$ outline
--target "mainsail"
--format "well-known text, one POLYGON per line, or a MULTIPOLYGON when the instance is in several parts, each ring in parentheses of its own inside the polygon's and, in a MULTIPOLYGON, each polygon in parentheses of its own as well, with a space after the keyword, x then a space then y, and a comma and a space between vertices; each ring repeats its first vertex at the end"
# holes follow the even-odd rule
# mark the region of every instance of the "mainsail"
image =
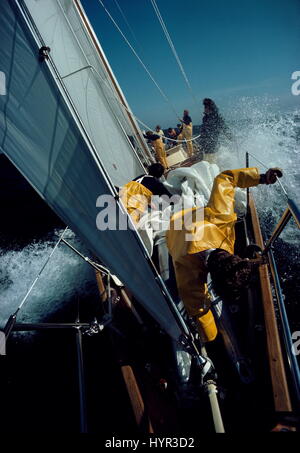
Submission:
MULTIPOLYGON (((62 82, 61 78, 87 65, 86 56, 93 59, 92 65, 100 72, 101 62, 91 50, 92 46, 71 0, 29 0, 23 1, 5 0, 0 2, 0 25, 2 32, 0 47, 0 68, 7 78, 6 96, 0 96, 0 144, 3 151, 49 205, 111 271, 116 274, 148 311, 173 338, 178 340, 181 334, 188 332, 152 263, 136 231, 132 229, 99 231, 96 227, 96 218, 99 212, 95 202, 100 195, 116 195, 113 185, 122 185, 142 171, 142 166, 128 139, 132 132, 122 110, 116 102, 110 105, 109 91, 94 77, 95 71, 82 70, 67 77, 62 82), (51 60, 40 62, 39 49, 44 44, 51 48, 51 60)), ((121 220, 128 215, 117 201, 118 210, 121 220)), ((101 71, 106 72, 102 64, 101 71)))

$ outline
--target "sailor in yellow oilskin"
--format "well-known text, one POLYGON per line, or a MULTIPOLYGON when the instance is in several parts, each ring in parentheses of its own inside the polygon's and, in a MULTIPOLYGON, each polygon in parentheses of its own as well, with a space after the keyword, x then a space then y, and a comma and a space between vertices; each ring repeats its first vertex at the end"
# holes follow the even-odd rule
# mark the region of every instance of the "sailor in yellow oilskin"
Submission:
POLYGON ((157 133, 152 133, 151 131, 147 131, 144 137, 148 139, 153 146, 155 151, 156 157, 159 162, 164 168, 164 169, 168 169, 168 165, 166 155, 165 146, 161 135, 157 133))
POLYGON ((136 226, 143 215, 151 204, 153 194, 159 196, 166 195, 171 198, 171 195, 162 182, 159 180, 164 173, 164 168, 159 162, 148 166, 148 174, 146 174, 139 176, 125 185, 120 192, 120 197, 124 206, 135 224, 136 226))
POLYGON ((192 157, 194 153, 192 141, 193 131, 192 119, 189 115, 189 111, 188 110, 184 110, 183 115, 183 119, 178 119, 181 121, 182 125, 182 130, 179 136, 178 135, 178 140, 186 140, 188 157, 192 157))
POLYGON ((173 260, 178 291, 188 313, 196 321, 202 342, 208 342, 214 340, 217 334, 217 328, 210 307, 210 298, 207 287, 207 276, 210 272, 215 291, 222 297, 236 297, 237 293, 249 285, 252 272, 252 267, 250 262, 234 254, 236 213, 234 211, 234 196, 236 187, 245 188, 262 184, 272 184, 276 182, 277 178, 282 176, 282 172, 279 168, 270 169, 264 174, 260 175, 258 169, 254 167, 221 172, 215 179, 209 202, 205 208, 193 208, 178 212, 171 218, 170 227, 167 233, 167 245, 173 260), (189 222, 185 221, 189 216, 189 222))

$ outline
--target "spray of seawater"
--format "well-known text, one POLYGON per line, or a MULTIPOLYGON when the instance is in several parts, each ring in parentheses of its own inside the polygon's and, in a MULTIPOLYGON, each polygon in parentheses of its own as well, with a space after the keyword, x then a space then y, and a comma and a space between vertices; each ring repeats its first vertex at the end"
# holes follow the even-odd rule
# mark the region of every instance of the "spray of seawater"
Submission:
MULTIPOLYGON (((300 205, 299 195, 300 177, 300 108, 288 113, 281 113, 276 100, 269 99, 243 98, 232 107, 231 115, 228 120, 231 128, 233 137, 231 141, 221 144, 217 162, 221 169, 245 167, 246 163, 246 151, 250 156, 250 166, 256 166, 262 174, 270 167, 280 167, 283 171, 283 176, 280 180, 288 195, 300 205)), ((297 312, 299 304, 300 278, 299 258, 300 254, 300 232, 292 218, 275 244, 275 255, 280 274, 283 291, 289 308, 291 321, 294 329, 299 330, 300 326, 300 318, 297 312)), ((268 238, 287 207, 287 197, 278 182, 271 186, 260 185, 259 187, 251 189, 254 196, 263 232, 268 238)))
MULTIPOLYGON (((18 317, 18 321, 31 322, 41 322, 47 314, 60 310, 62 305, 71 300, 75 296, 85 296, 90 289, 91 270, 84 261, 79 258, 65 244, 60 244, 42 273, 21 310, 18 317)), ((31 243, 19 250, 2 251, 1 256, 0 281, 1 306, 0 325, 4 325, 8 318, 17 308, 53 249, 62 231, 55 229, 51 239, 31 243)), ((82 244, 78 241, 70 229, 65 237, 77 247, 82 249, 82 244)))
MULTIPOLYGON (((283 114, 278 111, 276 100, 250 98, 242 98, 235 106, 228 121, 231 128, 233 137, 230 143, 221 144, 218 162, 220 169, 244 167, 246 163, 246 151, 250 155, 250 166, 257 166, 262 174, 270 167, 280 167, 283 171, 282 183, 291 198, 297 199, 299 193, 300 179, 300 109, 292 112, 283 114)), ((276 223, 280 217, 286 206, 286 196, 278 183, 271 187, 261 186, 253 191, 258 209, 263 222, 276 223)), ((288 241, 294 239, 289 234, 287 229, 283 236, 288 241)))

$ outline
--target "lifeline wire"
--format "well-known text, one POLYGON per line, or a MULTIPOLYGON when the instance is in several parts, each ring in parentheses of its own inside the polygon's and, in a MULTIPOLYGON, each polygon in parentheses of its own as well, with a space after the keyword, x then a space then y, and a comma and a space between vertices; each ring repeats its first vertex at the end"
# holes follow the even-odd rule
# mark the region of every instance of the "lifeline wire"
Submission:
POLYGON ((192 97, 195 103, 197 104, 197 102, 196 98, 194 94, 188 78, 182 64, 174 45, 170 35, 164 22, 158 7, 155 0, 151 0, 152 5, 165 35, 168 42, 176 60, 180 70, 186 83, 192 97))
POLYGON ((60 243, 63 239, 63 237, 66 232, 68 228, 68 226, 67 226, 60 237, 44 264, 37 275, 23 299, 20 304, 16 311, 16 313, 20 310, 26 301, 29 295, 40 277, 42 273, 52 256, 55 251, 60 243))
POLYGON ((98 0, 98 1, 105 11, 115 26, 122 36, 125 41, 141 64, 155 85, 161 94, 164 98, 169 104, 178 119, 179 116, 175 108, 168 97, 167 96, 162 90, 150 72, 137 53, 124 34, 107 9, 106 8, 103 3, 102 0, 98 0))

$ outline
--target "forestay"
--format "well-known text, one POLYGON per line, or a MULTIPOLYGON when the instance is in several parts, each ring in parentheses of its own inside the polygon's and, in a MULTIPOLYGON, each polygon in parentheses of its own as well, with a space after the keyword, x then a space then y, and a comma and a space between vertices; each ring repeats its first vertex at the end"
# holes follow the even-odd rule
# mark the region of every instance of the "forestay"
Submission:
MULTIPOLYGON (((7 96, 0 96, 0 141, 1 149, 60 217, 76 232, 109 269, 118 276, 133 294, 174 339, 178 339, 185 327, 169 297, 164 291, 164 287, 154 269, 149 263, 149 259, 136 232, 128 229, 124 231, 96 230, 96 217, 100 210, 96 206, 96 199, 100 194, 112 194, 113 188, 94 149, 58 83, 53 76, 53 71, 48 62, 40 62, 38 56, 39 45, 16 2, 0 1, 0 26, 1 30, 0 53, 1 70, 5 73, 7 84, 7 96)), ((136 172, 136 160, 132 157, 130 165, 120 171, 118 182, 136 172)), ((102 120, 108 122, 118 144, 122 143, 122 135, 111 119, 104 115, 102 120)), ((119 205, 120 214, 123 219, 126 214, 119 205)), ((106 167, 111 161, 107 157, 106 167)), ((57 27, 55 35, 60 33, 57 27)), ((120 158, 116 153, 113 158, 120 158)), ((49 2, 43 2, 32 2, 37 4, 49 2)), ((101 146, 105 146, 101 140, 101 146)), ((64 46, 68 45, 66 40, 64 46)))

